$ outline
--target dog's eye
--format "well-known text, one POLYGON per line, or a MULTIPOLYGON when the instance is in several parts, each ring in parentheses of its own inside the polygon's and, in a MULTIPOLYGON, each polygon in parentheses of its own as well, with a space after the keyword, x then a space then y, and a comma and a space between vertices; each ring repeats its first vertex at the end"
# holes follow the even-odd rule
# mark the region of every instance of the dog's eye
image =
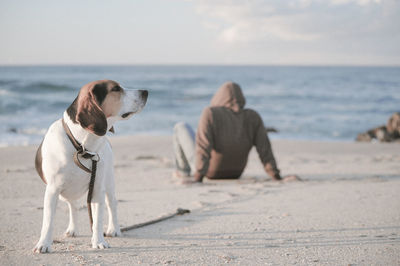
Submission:
POLYGON ((122 88, 118 86, 114 87, 113 87, 111 91, 113 91, 118 92, 122 90, 122 88))

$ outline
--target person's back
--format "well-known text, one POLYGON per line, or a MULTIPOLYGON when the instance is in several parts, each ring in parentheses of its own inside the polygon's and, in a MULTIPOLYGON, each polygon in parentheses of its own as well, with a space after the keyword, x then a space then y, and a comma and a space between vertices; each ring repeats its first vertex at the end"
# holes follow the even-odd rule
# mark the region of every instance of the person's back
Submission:
POLYGON ((214 179, 239 178, 243 171, 247 163, 248 154, 253 146, 257 146, 256 147, 266 171, 275 179, 280 179, 279 173, 273 156, 268 138, 261 118, 258 113, 250 109, 244 109, 245 99, 239 86, 235 83, 231 82, 227 82, 219 89, 212 99, 211 105, 204 110, 199 123, 196 136, 196 168, 195 179, 200 182, 204 176, 214 179))

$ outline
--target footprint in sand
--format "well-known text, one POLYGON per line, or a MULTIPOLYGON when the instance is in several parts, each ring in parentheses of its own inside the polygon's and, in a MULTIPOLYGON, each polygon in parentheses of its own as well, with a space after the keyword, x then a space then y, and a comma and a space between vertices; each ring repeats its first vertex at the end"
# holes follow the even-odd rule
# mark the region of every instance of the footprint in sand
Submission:
POLYGON ((212 203, 200 201, 196 201, 198 202, 195 202, 195 206, 196 205, 199 207, 207 207, 212 205, 212 203))
POLYGON ((211 190, 213 189, 209 190, 206 192, 211 193, 220 193, 224 191, 216 190, 211 190))
POLYGON ((116 169, 120 168, 124 168, 131 167, 131 165, 127 164, 116 164, 115 167, 116 169))
POLYGON ((140 155, 136 157, 135 160, 157 160, 160 158, 155 156, 149 155, 140 155))
POLYGON ((23 173, 31 171, 32 171, 36 170, 32 167, 26 167, 28 168, 24 168, 10 169, 9 168, 5 169, 6 174, 7 173, 23 173))
POLYGON ((151 161, 159 163, 162 163, 164 166, 169 167, 174 167, 174 166, 169 158, 165 157, 162 157, 150 155, 139 155, 133 160, 151 161))

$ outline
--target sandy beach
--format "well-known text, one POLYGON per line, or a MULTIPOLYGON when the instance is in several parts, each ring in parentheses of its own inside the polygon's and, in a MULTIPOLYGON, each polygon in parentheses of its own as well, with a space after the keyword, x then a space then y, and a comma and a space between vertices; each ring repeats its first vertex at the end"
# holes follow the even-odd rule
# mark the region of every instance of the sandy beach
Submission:
POLYGON ((63 233, 68 223, 67 205, 59 200, 55 222, 53 252, 49 254, 33 254, 32 249, 39 238, 42 220, 44 185, 34 169, 35 146, 0 148, 0 225, 0 265, 93 265, 176 264, 217 265, 222 264, 265 265, 400 265, 400 144, 386 144, 339 142, 321 142, 277 140, 272 142, 274 152, 282 174, 298 174, 304 182, 279 183, 271 181, 263 171, 256 152, 252 151, 247 168, 241 179, 233 181, 206 181, 201 185, 184 186, 171 176, 174 169, 171 138, 151 136, 111 137, 115 158, 116 190, 120 225, 127 226, 147 221, 175 211, 178 207, 190 209, 191 213, 156 224, 126 232, 119 238, 106 238, 112 248, 105 250, 93 250, 90 246, 90 228, 84 198, 79 213, 79 236, 74 238, 63 237, 63 233))

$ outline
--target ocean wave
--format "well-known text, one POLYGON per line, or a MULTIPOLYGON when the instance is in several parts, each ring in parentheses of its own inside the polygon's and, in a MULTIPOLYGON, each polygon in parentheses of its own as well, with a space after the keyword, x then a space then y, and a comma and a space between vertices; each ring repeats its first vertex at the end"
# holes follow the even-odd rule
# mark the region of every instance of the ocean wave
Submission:
POLYGON ((52 93, 65 92, 69 92, 74 90, 75 89, 71 87, 66 85, 61 84, 57 84, 46 82, 33 82, 35 83, 22 84, 18 86, 12 86, 11 90, 20 92, 24 92, 33 93, 31 92, 38 93, 52 93))
POLYGON ((15 80, 11 80, 7 79, 2 80, 4 79, 0 80, 0 86, 7 86, 15 84, 19 81, 15 80))
POLYGON ((61 117, 63 112, 77 96, 79 87, 91 81, 107 77, 118 81, 125 87, 135 89, 145 89, 149 91, 149 97, 146 107, 139 116, 134 116, 129 122, 117 124, 116 129, 119 135, 140 134, 171 134, 173 126, 177 121, 184 121, 196 127, 202 110, 208 106, 213 95, 224 81, 233 80, 241 85, 246 99, 246 107, 258 111, 265 124, 279 129, 279 134, 272 134, 276 138, 288 138, 322 140, 353 140, 357 134, 369 128, 385 123, 390 115, 398 109, 400 81, 400 68, 347 68, 335 67, 331 68, 307 67, 207 67, 138 66, 102 67, 81 66, 57 67, 2 68, 0 72, 0 143, 11 143, 16 146, 25 143, 39 143, 45 130, 52 122, 61 117))
POLYGON ((30 127, 20 128, 10 127, 12 128, 8 128, 7 132, 10 133, 18 134, 31 135, 38 135, 43 136, 46 132, 47 129, 46 128, 30 127))
POLYGON ((15 127, 11 127, 4 129, 0 132, 0 147, 15 146, 15 145, 22 146, 37 144, 42 140, 48 128, 44 128, 32 126, 30 127, 20 127, 22 128, 15 127))

